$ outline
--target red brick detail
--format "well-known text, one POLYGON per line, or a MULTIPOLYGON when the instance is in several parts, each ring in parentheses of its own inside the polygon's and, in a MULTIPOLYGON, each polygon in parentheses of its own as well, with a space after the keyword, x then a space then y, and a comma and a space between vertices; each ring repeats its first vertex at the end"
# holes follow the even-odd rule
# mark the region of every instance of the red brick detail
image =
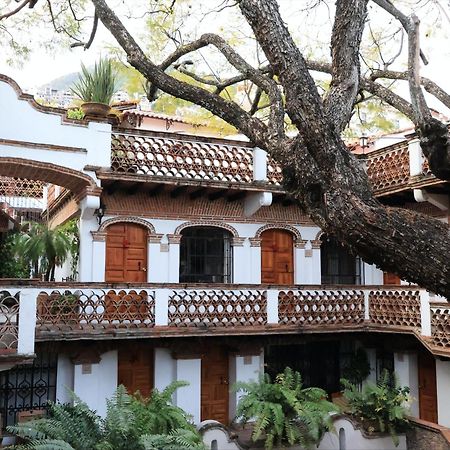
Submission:
POLYGON ((151 235, 155 234, 155 229, 153 225, 149 222, 139 217, 121 216, 108 219, 103 222, 98 231, 102 232, 105 231, 107 227, 113 224, 126 222, 129 223, 134 223, 142 226, 148 230, 148 234, 151 235))
POLYGON ((231 233, 235 238, 239 237, 237 230, 233 227, 221 221, 210 221, 201 220, 197 221, 187 222, 178 226, 175 230, 174 235, 180 235, 182 230, 186 228, 197 226, 206 226, 217 227, 225 229, 231 233))
POLYGON ((212 201, 205 197, 190 199, 187 195, 171 198, 169 193, 151 197, 141 191, 131 196, 117 191, 112 197, 105 193, 102 196, 102 201, 106 206, 108 214, 137 216, 164 219, 189 220, 195 221, 199 219, 225 222, 252 223, 297 224, 313 225, 312 221, 296 206, 285 207, 278 203, 271 206, 262 208, 250 218, 244 217, 244 200, 229 202, 223 198, 212 201))
POLYGON ((22 178, 47 182, 56 185, 64 187, 76 194, 81 194, 87 190, 94 191, 99 190, 91 177, 78 171, 68 168, 49 163, 42 162, 19 158, 0 158, 0 174, 7 177, 22 178))
POLYGON ((302 242, 302 237, 300 231, 293 226, 285 224, 268 224, 261 227, 256 231, 255 236, 257 238, 261 238, 262 233, 267 230, 272 229, 280 229, 285 230, 293 234, 296 242, 302 242))

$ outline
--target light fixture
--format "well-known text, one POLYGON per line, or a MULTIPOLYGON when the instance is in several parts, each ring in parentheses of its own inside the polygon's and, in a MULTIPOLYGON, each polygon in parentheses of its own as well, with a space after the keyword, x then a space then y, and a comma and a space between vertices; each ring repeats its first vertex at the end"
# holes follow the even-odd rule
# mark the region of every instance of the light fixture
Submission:
POLYGON ((368 148, 369 144, 369 137, 364 134, 362 134, 359 139, 359 144, 362 149, 363 149, 363 154, 365 148, 368 148))
POLYGON ((100 204, 99 208, 95 209, 94 214, 97 218, 98 224, 100 226, 105 213, 106 208, 104 204, 100 203, 100 204))

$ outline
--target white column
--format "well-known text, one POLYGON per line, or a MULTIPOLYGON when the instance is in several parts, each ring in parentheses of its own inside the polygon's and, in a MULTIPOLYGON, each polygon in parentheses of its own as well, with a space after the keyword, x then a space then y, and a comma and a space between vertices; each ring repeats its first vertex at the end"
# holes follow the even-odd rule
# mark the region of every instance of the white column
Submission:
POLYGON ((450 361, 446 360, 445 361, 436 359, 436 377, 437 387, 438 419, 438 423, 446 427, 450 427, 450 404, 449 400, 450 386, 450 361))
POLYGON ((251 283, 251 276, 250 272, 251 268, 250 253, 250 248, 248 244, 244 245, 245 238, 237 237, 233 237, 232 241, 233 253, 233 273, 232 282, 238 284, 246 284, 251 283))
POLYGON ((310 262, 311 268, 310 284, 321 285, 321 254, 320 250, 321 242, 320 240, 316 241, 311 241, 311 250, 312 254, 310 262))
POLYGON ((371 382, 376 383, 377 374, 376 371, 376 349, 371 349, 367 348, 369 349, 365 349, 370 368, 370 372, 366 380, 371 382))
POLYGON ((267 294, 267 324, 278 324, 279 320, 278 307, 278 299, 279 291, 274 289, 266 290, 267 294))
POLYGON ((115 350, 102 354, 100 362, 91 364, 75 364, 74 369, 74 393, 91 408, 96 411, 100 416, 105 417, 106 413, 106 399, 111 398, 117 388, 118 380, 118 352, 115 350))
POLYGON ((147 281, 161 283, 168 281, 168 257, 169 247, 167 241, 163 244, 161 241, 163 234, 152 234, 148 236, 148 243, 147 252, 148 256, 147 269, 147 281))
POLYGON ((70 392, 74 390, 74 364, 71 362, 69 357, 65 354, 59 353, 57 363, 57 374, 56 397, 56 401, 62 403, 72 403, 72 398, 70 392))
POLYGON ((424 336, 431 336, 431 323, 430 298, 429 293, 424 290, 420 290, 420 302, 421 324, 421 334, 424 336))
POLYGON ((24 289, 20 291, 19 310, 18 337, 18 346, 17 350, 18 354, 34 354, 35 348, 36 311, 38 290, 34 289, 24 289))
POLYGON ((261 238, 249 238, 250 244, 250 279, 252 284, 261 284, 261 238))
POLYGON ((363 284, 368 285, 383 285, 383 271, 375 266, 376 265, 372 265, 365 263, 363 263, 364 277, 363 284))
POLYGON ((400 386, 408 386, 410 389, 410 394, 413 400, 410 406, 410 412, 413 417, 419 417, 419 407, 418 402, 419 394, 418 371, 418 361, 416 353, 404 352, 399 353, 394 353, 394 369, 400 386))
POLYGON ((169 299, 170 291, 169 289, 155 289, 155 326, 168 326, 168 303, 169 299))
POLYGON ((181 408, 189 414, 192 415, 194 423, 196 424, 200 423, 201 415, 201 359, 176 359, 176 379, 189 382, 189 386, 183 387, 177 390, 176 397, 176 405, 181 408))
POLYGON ((99 226, 95 217, 91 216, 92 217, 80 218, 80 227, 79 234, 80 232, 79 264, 79 281, 88 282, 93 281, 93 267, 92 260, 94 256, 93 253, 93 238, 91 232, 96 232, 99 226))
POLYGON ((172 355, 170 349, 164 348, 155 348, 154 353, 154 387, 160 391, 166 388, 170 383, 176 379, 176 360, 172 358, 172 355))
MULTIPOLYGON (((249 382, 258 380, 259 375, 263 372, 264 359, 262 350, 259 352, 255 352, 255 354, 230 356, 230 368, 232 369, 230 372, 230 385, 236 382, 249 382)), ((236 409, 240 399, 245 393, 241 391, 235 392, 231 388, 230 393, 230 398, 229 417, 234 417, 236 413, 236 409)))
POLYGON ((169 273, 169 277, 167 281, 170 283, 179 283, 180 259, 180 247, 181 235, 175 235, 171 234, 168 235, 169 249, 168 262, 169 260, 169 267, 168 271, 169 273))
POLYGON ((97 282, 105 282, 106 256, 106 232, 91 231, 93 241, 92 242, 92 281, 97 282))
POLYGON ((408 143, 409 161, 410 175, 411 177, 415 176, 422 175, 423 171, 423 157, 422 150, 420 146, 420 139, 413 139, 408 143))
POLYGON ((308 270, 307 266, 309 261, 305 256, 305 250, 307 241, 301 241, 295 242, 294 251, 294 284, 308 284, 308 270))
POLYGON ((258 181, 267 181, 267 152, 256 146, 253 150, 253 180, 258 181))

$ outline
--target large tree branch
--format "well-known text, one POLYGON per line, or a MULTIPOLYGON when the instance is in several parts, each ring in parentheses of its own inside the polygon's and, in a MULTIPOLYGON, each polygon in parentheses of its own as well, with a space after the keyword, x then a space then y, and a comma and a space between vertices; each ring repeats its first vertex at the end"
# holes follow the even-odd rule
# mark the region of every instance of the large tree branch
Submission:
POLYGON ((332 64, 331 71, 332 78, 329 91, 324 101, 326 113, 338 131, 342 131, 348 123, 351 117, 356 97, 359 89, 360 67, 359 51, 367 12, 367 0, 338 0, 336 4, 336 12, 331 41, 332 64))
POLYGON ((30 4, 31 0, 24 0, 24 1, 17 6, 17 7, 10 11, 2 14, 0 16, 0 20, 2 20, 10 17, 16 14, 22 10, 26 5, 30 4))

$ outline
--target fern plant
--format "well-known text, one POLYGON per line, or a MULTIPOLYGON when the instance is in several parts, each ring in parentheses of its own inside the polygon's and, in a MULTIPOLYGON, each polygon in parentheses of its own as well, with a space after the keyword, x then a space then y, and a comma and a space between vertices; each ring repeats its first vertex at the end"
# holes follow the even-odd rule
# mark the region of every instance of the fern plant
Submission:
POLYGON ((141 440, 145 450, 181 450, 179 449, 188 450, 206 450, 205 446, 201 439, 200 435, 195 431, 187 429, 176 429, 167 434, 144 435, 141 440))
POLYGON ((364 428, 369 432, 379 431, 384 432, 389 432, 396 447, 399 442, 397 433, 403 431, 407 428, 408 424, 407 414, 408 410, 407 406, 410 400, 409 391, 409 387, 399 387, 395 375, 385 370, 382 374, 380 379, 376 384, 369 382, 365 384, 361 390, 358 385, 350 383, 347 379, 342 379, 341 382, 344 388, 344 396, 347 400, 351 414, 359 419, 362 423, 364 428))
POLYGON ((239 401, 236 414, 242 423, 247 423, 254 420, 252 438, 253 442, 264 437, 266 450, 270 450, 276 445, 293 445, 298 443, 306 448, 318 442, 325 431, 332 429, 331 413, 337 412, 337 407, 326 399, 326 392, 318 388, 303 388, 301 374, 287 367, 284 372, 278 375, 273 384, 268 374, 261 375, 258 382, 236 383, 234 390, 246 393, 239 401))
POLYGON ((81 73, 78 80, 71 89, 71 92, 85 102, 96 102, 109 105, 116 88, 116 75, 113 69, 111 60, 107 59, 101 59, 95 64, 92 73, 81 63, 81 73))

